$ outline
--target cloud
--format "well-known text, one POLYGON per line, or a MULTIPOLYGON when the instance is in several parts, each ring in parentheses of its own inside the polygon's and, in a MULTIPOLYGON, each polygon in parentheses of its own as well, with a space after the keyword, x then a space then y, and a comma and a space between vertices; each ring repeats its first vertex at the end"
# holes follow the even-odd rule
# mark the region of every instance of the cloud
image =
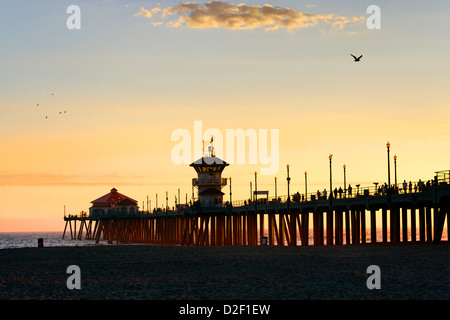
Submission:
POLYGON ((139 12, 135 13, 134 16, 141 16, 141 15, 146 17, 147 18, 151 18, 153 14, 160 12, 161 12, 161 9, 158 7, 156 7, 151 10, 147 10, 143 7, 140 7, 140 8, 139 12))
POLYGON ((267 31, 281 29, 292 30, 314 26, 321 22, 331 26, 336 29, 343 29, 346 24, 357 23, 363 21, 366 17, 346 17, 333 14, 312 14, 304 13, 292 8, 284 8, 267 4, 261 6, 257 5, 235 4, 227 2, 217 1, 212 1, 202 4, 195 2, 188 2, 180 4, 176 6, 163 8, 156 7, 149 11, 141 7, 140 11, 134 16, 143 15, 149 19, 153 13, 161 12, 161 18, 167 18, 166 26, 174 28, 183 27, 203 29, 208 28, 223 28, 235 30, 244 30, 263 29, 267 31))
POLYGON ((140 7, 140 8, 139 12, 135 13, 134 16, 140 16, 142 15, 148 18, 152 17, 152 13, 148 10, 147 11, 144 7, 140 7))

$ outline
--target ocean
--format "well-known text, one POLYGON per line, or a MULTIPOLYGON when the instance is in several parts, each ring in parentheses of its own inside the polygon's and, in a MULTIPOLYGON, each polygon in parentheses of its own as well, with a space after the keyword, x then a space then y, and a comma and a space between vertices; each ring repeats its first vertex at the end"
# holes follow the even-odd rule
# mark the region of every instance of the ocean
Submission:
MULTIPOLYGON (((4 232, 0 232, 0 249, 20 248, 31 247, 38 247, 38 239, 41 238, 44 240, 44 247, 61 247, 103 245, 108 245, 107 240, 101 240, 96 245, 94 240, 74 240, 70 239, 70 235, 66 235, 65 239, 62 239, 63 232, 10 232, 12 233, 4 232)), ((309 229, 309 244, 313 245, 313 230, 309 229)), ((377 237, 378 243, 382 238, 382 230, 377 228, 377 237)), ((445 227, 442 238, 443 241, 447 241, 447 232, 445 227)), ((366 234, 367 243, 370 243, 370 229, 366 234)), ((299 234, 297 236, 297 244, 301 243, 299 234)), ((408 238, 410 241, 411 237, 410 230, 408 230, 408 238)), ((417 229, 416 239, 419 239, 419 234, 417 229)), ((326 243, 326 232, 324 235, 324 243, 326 243)), ((390 235, 388 229, 388 241, 390 241, 390 235)), ((344 244, 345 242, 345 231, 344 233, 344 244)), ((116 245, 115 240, 113 245, 116 245)))
MULTIPOLYGON (((72 240, 66 235, 65 239, 62 239, 63 232, 10 232, 12 233, 4 232, 0 232, 0 249, 22 248, 31 247, 38 247, 38 239, 41 238, 44 240, 44 247, 59 247, 80 246, 95 245, 95 240, 72 240)), ((100 244, 107 244, 107 241, 100 241, 99 245, 100 244)))

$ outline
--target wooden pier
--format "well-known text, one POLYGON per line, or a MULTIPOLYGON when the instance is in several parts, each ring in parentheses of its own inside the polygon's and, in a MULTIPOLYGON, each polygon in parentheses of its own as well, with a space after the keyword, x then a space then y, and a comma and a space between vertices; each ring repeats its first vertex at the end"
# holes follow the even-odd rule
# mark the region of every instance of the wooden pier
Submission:
POLYGON ((405 243, 410 242, 439 243, 447 220, 447 239, 450 239, 448 224, 448 217, 450 209, 450 183, 441 183, 426 188, 420 192, 386 194, 381 196, 376 192, 363 192, 359 195, 340 199, 310 199, 306 201, 282 201, 254 202, 244 205, 213 208, 200 208, 188 207, 173 211, 148 213, 142 212, 131 214, 106 214, 96 217, 90 217, 85 214, 63 217, 66 222, 63 237, 69 232, 71 239, 89 239, 98 242, 105 239, 108 243, 142 243, 166 245, 203 246, 258 245, 262 244, 283 246, 332 245, 356 245, 376 243, 405 243), (381 237, 376 233, 381 228, 381 237))

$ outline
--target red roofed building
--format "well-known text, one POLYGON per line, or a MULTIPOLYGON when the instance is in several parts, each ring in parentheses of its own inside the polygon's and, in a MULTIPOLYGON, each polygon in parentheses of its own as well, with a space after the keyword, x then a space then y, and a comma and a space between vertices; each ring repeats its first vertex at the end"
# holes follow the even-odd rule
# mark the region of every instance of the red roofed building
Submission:
POLYGON ((104 214, 111 213, 131 214, 135 213, 139 211, 138 202, 135 200, 118 192, 114 187, 111 192, 91 202, 93 205, 89 208, 89 212, 91 217, 97 217, 104 214))

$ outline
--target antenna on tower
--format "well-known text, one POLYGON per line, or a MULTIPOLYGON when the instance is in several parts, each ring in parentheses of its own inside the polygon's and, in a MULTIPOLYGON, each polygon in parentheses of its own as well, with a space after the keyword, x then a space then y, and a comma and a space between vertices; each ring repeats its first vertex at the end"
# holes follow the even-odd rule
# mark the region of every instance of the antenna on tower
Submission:
POLYGON ((202 157, 205 157, 205 142, 203 138, 202 141, 202 157))
POLYGON ((215 155, 214 147, 213 144, 214 138, 215 137, 211 136, 211 142, 210 140, 211 145, 209 147, 210 157, 214 157, 215 155))

